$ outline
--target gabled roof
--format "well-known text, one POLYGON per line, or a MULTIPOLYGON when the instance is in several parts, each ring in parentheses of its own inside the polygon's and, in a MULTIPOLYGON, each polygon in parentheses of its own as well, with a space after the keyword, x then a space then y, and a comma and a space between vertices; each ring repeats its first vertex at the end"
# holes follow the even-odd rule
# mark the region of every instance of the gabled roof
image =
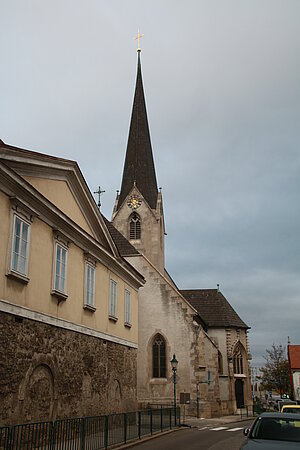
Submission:
POLYGON ((57 180, 65 180, 71 191, 77 204, 88 223, 92 231, 93 237, 97 239, 111 254, 117 254, 117 250, 109 232, 98 209, 95 201, 90 191, 79 167, 75 161, 70 160, 12 146, 0 141, 0 159, 8 166, 22 177, 31 176, 45 178, 51 178, 57 180))
POLYGON ((208 327, 226 327, 249 328, 242 320, 235 311, 223 295, 218 289, 194 289, 190 290, 180 290, 181 293, 186 299, 197 311, 208 327))
POLYGON ((299 369, 300 371, 300 345, 288 345, 288 356, 290 368, 292 370, 299 369))
POLYGON ((149 130, 142 78, 140 58, 140 52, 138 52, 138 60, 136 86, 135 91, 128 141, 121 188, 117 209, 118 210, 125 200, 135 183, 141 193, 147 202, 151 209, 155 209, 157 200, 158 191, 149 130))

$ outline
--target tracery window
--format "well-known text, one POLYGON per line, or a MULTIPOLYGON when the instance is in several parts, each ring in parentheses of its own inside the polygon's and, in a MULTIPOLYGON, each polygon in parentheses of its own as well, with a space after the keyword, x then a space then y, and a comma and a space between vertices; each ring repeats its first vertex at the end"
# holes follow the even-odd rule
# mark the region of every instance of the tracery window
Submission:
POLYGON ((141 221, 139 216, 137 213, 133 213, 130 217, 130 221, 129 228, 130 226, 129 234, 130 240, 136 240, 141 238, 141 221))
POLYGON ((239 349, 234 353, 233 360, 233 366, 234 374, 242 374, 244 373, 243 368, 243 357, 240 349, 239 349))
POLYGON ((152 348, 153 360, 153 378, 165 378, 166 376, 166 346, 164 338, 159 334, 157 334, 154 339, 153 342, 152 348))

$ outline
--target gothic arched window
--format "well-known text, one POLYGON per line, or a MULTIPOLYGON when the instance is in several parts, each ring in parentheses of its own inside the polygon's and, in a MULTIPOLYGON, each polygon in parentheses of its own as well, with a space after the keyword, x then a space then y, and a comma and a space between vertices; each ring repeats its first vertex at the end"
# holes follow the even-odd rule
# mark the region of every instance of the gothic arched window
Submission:
POLYGON ((137 213, 133 213, 130 217, 129 230, 129 236, 130 240, 136 240, 141 238, 141 221, 139 216, 137 213))
POLYGON ((233 366, 234 374, 242 374, 244 373, 243 368, 243 358, 242 354, 241 349, 237 349, 233 356, 233 366))
POLYGON ((220 351, 218 351, 218 372, 219 374, 223 374, 223 360, 222 355, 220 351))
POLYGON ((165 378, 166 376, 166 346, 164 338, 159 334, 157 334, 154 339, 153 342, 152 348, 153 366, 153 378, 165 378))

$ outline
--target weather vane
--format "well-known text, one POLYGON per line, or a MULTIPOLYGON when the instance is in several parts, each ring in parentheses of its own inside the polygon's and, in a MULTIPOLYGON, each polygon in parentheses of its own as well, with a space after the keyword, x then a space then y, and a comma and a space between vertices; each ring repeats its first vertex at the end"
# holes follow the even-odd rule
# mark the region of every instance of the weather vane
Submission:
POLYGON ((144 37, 144 34, 140 34, 140 30, 138 28, 138 34, 136 38, 134 39, 137 40, 138 40, 138 45, 137 52, 141 52, 140 43, 140 38, 144 37))
POLYGON ((105 192, 105 190, 101 190, 101 187, 99 186, 97 191, 94 191, 94 194, 98 194, 98 205, 97 205, 99 210, 100 210, 101 204, 101 194, 105 192))

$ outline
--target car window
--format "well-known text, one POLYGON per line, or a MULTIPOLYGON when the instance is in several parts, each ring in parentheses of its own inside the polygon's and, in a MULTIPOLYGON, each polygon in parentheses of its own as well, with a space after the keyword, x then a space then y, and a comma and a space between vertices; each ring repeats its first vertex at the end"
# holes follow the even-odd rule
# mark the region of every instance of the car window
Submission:
POLYGON ((255 423, 253 428, 251 432, 250 438, 256 439, 271 440, 291 441, 296 442, 300 442, 300 420, 295 419, 265 418, 259 418, 255 423))
POLYGON ((300 414, 300 408, 292 407, 283 407, 282 410, 282 412, 292 413, 296 413, 300 414))

